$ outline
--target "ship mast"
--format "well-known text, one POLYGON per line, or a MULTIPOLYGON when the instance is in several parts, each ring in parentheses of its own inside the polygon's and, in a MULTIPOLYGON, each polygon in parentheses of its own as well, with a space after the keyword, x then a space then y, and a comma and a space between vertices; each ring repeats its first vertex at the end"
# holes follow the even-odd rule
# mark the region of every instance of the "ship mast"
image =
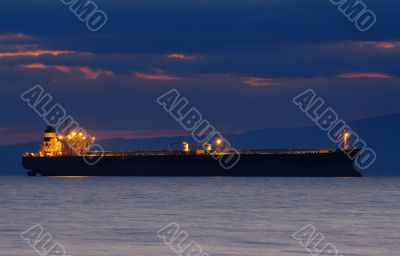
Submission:
POLYGON ((343 136, 344 146, 344 150, 347 150, 345 151, 349 150, 349 138, 351 134, 350 133, 350 132, 345 129, 344 131, 343 129, 343 136))

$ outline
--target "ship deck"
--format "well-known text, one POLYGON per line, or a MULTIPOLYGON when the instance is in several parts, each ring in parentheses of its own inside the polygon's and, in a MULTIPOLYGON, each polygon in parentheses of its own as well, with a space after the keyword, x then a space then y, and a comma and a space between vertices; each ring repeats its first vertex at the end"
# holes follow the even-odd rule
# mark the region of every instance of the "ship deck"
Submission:
MULTIPOLYGON (((206 154, 213 154, 217 155, 224 154, 229 154, 238 153, 242 155, 256 155, 254 154, 260 155, 271 154, 275 155, 278 154, 283 155, 306 154, 328 154, 337 152, 337 149, 318 149, 314 150, 294 149, 289 149, 285 150, 240 150, 236 152, 232 151, 220 152, 210 152, 206 154)), ((122 157, 120 156, 127 157, 132 156, 155 155, 197 155, 193 152, 186 153, 178 151, 170 152, 172 151, 105 151, 103 152, 88 152, 84 155, 100 155, 112 157, 116 156, 122 157)))

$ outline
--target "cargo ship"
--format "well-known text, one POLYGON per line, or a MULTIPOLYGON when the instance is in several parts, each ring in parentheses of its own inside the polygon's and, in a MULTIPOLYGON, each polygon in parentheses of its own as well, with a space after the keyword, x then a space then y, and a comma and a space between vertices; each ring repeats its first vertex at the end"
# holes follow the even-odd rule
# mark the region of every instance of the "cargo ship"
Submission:
MULTIPOLYGON (((90 150, 95 139, 78 132, 72 132, 65 136, 58 135, 53 127, 47 127, 44 134, 44 138, 38 153, 24 152, 22 159, 23 167, 28 170, 27 176, 232 176, 237 177, 244 176, 267 177, 361 177, 361 173, 354 168, 354 161, 345 154, 344 150, 351 150, 344 145, 344 149, 329 149, 307 150, 302 149, 280 150, 225 150, 218 146, 222 140, 217 140, 213 145, 206 143, 196 150, 195 145, 184 142, 173 143, 164 151, 116 151, 90 150), (233 165, 228 168, 222 162, 238 157, 233 165), (174 144, 178 144, 181 148, 177 150, 172 149, 174 144)), ((357 152, 356 148, 351 151, 357 152)))

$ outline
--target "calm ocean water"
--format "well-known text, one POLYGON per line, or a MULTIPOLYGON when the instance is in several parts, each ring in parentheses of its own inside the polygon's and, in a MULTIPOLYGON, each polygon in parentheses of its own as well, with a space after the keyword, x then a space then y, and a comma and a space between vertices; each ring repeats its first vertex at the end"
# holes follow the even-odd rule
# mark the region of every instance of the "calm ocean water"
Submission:
POLYGON ((335 245, 343 256, 351 255, 400 256, 400 178, 357 178, 353 179, 331 178, 123 178, 84 178, 0 177, 0 255, 15 256, 39 255, 19 236, 21 232, 36 224, 41 224, 47 232, 51 233, 55 241, 61 243, 70 255, 117 256, 121 255, 156 256, 177 255, 157 237, 157 231, 171 222, 177 222, 190 236, 190 240, 198 242, 209 255, 236 255, 241 256, 282 255, 286 256, 311 255, 292 238, 292 234, 308 224, 314 225, 317 230, 325 236, 325 240, 335 245))

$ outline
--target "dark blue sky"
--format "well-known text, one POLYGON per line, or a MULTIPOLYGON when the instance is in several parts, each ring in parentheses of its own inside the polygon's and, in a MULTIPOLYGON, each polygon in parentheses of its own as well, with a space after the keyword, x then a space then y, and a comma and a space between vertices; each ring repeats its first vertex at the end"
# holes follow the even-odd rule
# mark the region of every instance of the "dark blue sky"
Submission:
POLYGON ((170 89, 176 88, 219 130, 225 132, 237 132, 270 127, 294 127, 312 124, 292 103, 292 97, 311 87, 347 121, 400 112, 400 71, 399 67, 400 45, 399 14, 400 2, 395 0, 364 0, 365 4, 377 15, 377 22, 371 30, 362 33, 328 0, 178 0, 99 0, 93 1, 108 15, 108 23, 99 32, 92 32, 59 0, 3 0, 0 15, 0 101, 1 114, 0 133, 1 144, 10 144, 40 139, 44 122, 18 97, 21 93, 37 84, 42 85, 86 130, 103 138, 117 136, 131 138, 184 133, 177 123, 156 103, 156 98, 170 89))

